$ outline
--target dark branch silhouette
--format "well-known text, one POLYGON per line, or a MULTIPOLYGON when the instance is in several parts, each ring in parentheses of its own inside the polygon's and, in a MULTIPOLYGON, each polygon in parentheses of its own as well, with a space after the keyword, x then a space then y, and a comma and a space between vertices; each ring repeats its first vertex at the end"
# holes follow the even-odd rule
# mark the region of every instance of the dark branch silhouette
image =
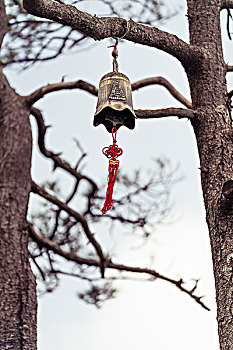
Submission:
POLYGON ((172 34, 161 30, 155 27, 150 26, 137 23, 132 20, 128 20, 118 17, 97 17, 81 11, 74 6, 57 3, 52 0, 47 0, 45 5, 43 0, 35 0, 33 4, 27 0, 23 0, 24 7, 30 14, 43 17, 68 26, 83 33, 83 34, 96 40, 100 40, 114 36, 120 38, 124 35, 124 39, 140 44, 154 47, 170 54, 177 58, 183 65, 190 65, 192 61, 200 60, 204 55, 204 51, 200 48, 189 44, 172 34))
MULTIPOLYGON (((132 272, 142 274, 147 274, 151 276, 155 279, 161 279, 170 283, 176 286, 180 290, 188 295, 193 299, 206 310, 210 311, 211 310, 200 300, 204 297, 199 297, 193 294, 197 286, 197 280, 195 283, 195 289, 189 290, 183 287, 184 282, 182 279, 176 280, 170 278, 160 274, 156 271, 151 269, 145 268, 135 267, 119 264, 114 263, 110 260, 106 259, 105 264, 105 268, 121 271, 128 272, 132 272)), ((57 254, 63 257, 67 260, 72 261, 78 264, 83 265, 100 267, 101 269, 101 264, 98 260, 82 258, 71 252, 67 252, 62 250, 59 245, 56 244, 47 238, 41 236, 36 233, 32 225, 29 222, 28 227, 31 237, 40 245, 42 245, 50 250, 54 251, 57 254)))
POLYGON ((148 110, 137 110, 135 111, 137 118, 143 119, 160 118, 173 116, 177 116, 179 118, 184 118, 193 119, 195 114, 195 112, 194 111, 190 109, 176 108, 164 108, 166 109, 148 110))
MULTIPOLYGON (((85 35, 72 28, 54 22, 46 19, 40 20, 36 17, 30 15, 24 10, 20 1, 13 0, 8 2, 7 1, 8 21, 9 30, 6 42, 2 49, 1 58, 2 64, 6 66, 12 64, 21 66, 25 69, 30 67, 37 62, 42 62, 51 60, 56 58, 62 54, 81 49, 87 49, 91 43, 90 39, 85 35)), ((155 2, 152 0, 135 1, 131 0, 124 1, 123 4, 113 0, 100 0, 105 9, 105 13, 99 14, 106 16, 120 16, 128 14, 128 18, 140 23, 151 24, 155 24, 163 22, 175 15, 177 11, 172 12, 160 1, 155 2), (137 3, 137 11, 135 11, 133 4, 137 3)), ((57 1, 56 3, 63 6, 74 5, 84 1, 57 1)))

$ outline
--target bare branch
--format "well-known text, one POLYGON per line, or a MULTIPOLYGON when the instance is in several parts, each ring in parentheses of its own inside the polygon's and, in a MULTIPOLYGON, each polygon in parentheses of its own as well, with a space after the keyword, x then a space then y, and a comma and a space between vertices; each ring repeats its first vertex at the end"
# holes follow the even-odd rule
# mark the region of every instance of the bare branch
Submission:
POLYGON ((29 233, 32 239, 40 246, 42 246, 48 249, 53 251, 60 256, 61 256, 68 260, 68 261, 72 261, 77 263, 81 265, 93 266, 100 267, 100 262, 94 259, 88 259, 80 257, 73 253, 62 250, 58 244, 47 238, 43 236, 37 234, 34 229, 32 224, 28 222, 28 227, 29 233))
POLYGON ((231 12, 228 8, 227 10, 227 32, 229 40, 231 40, 230 24, 230 18, 232 21, 232 17, 231 12))
MULTIPOLYGON (((55 219, 55 224, 52 232, 49 238, 52 239, 54 236, 56 232, 58 227, 59 219, 61 211, 60 207, 56 212, 55 219)), ((71 194, 69 196, 65 202, 66 206, 72 200, 76 193, 80 182, 77 179, 76 181, 74 187, 71 194)), ((71 223, 70 228, 75 224, 76 223, 71 223)), ((69 233, 69 230, 68 231, 69 233)))
MULTIPOLYGON (((1 59, 4 66, 13 64, 17 64, 21 66, 23 70, 28 68, 36 62, 46 61, 54 58, 63 53, 67 53, 74 49, 78 49, 84 42, 93 45, 90 38, 75 30, 58 23, 44 19, 43 21, 26 13, 22 5, 22 0, 8 0, 8 14, 9 26, 8 37, 4 44, 1 54, 1 59), (13 3, 17 6, 12 7, 13 3)), ((104 4, 105 16, 113 17, 121 17, 122 13, 137 22, 152 25, 156 25, 157 22, 161 23, 175 15, 178 11, 172 12, 161 2, 152 0, 133 0, 134 6, 128 6, 125 12, 125 2, 114 0, 101 0, 100 2, 104 4), (161 10, 164 8, 166 11, 161 10)), ((56 1, 65 5, 65 2, 79 5, 81 1, 64 1, 58 0, 56 1)))
POLYGON ((35 118, 37 123, 38 129, 38 142, 39 148, 42 154, 54 161, 54 170, 59 167, 65 170, 70 174, 74 176, 78 181, 83 180, 81 179, 88 181, 89 183, 92 187, 92 191, 91 195, 93 196, 98 189, 98 188, 95 182, 91 179, 85 175, 79 173, 76 168, 72 168, 69 163, 61 159, 58 154, 56 154, 46 149, 45 144, 45 140, 44 140, 46 132, 49 126, 45 126, 42 114, 39 109, 32 107, 31 109, 31 113, 35 118))
POLYGON ((29 254, 33 262, 37 268, 41 276, 43 281, 47 280, 46 279, 45 275, 43 271, 37 262, 35 257, 30 253, 29 254))
POLYGON ((66 3, 61 0, 54 0, 60 3, 66 5, 64 4, 66 3))
MULTIPOLYGON (((193 294, 193 290, 190 291, 184 288, 183 285, 184 283, 182 279, 176 280, 170 278, 160 274, 156 271, 151 269, 145 268, 135 267, 119 264, 114 264, 111 260, 107 260, 106 263, 105 268, 107 268, 120 271, 131 272, 149 275, 156 279, 158 278, 168 282, 176 286, 180 290, 188 295, 193 299, 206 310, 210 311, 210 309, 201 301, 201 297, 198 297, 193 294)), ((78 264, 83 265, 101 267, 100 262, 94 259, 87 259, 79 257, 71 252, 67 252, 61 249, 59 245, 53 242, 47 238, 37 234, 30 223, 28 226, 30 237, 41 246, 43 246, 68 260, 68 261, 72 261, 78 264)))
POLYGON ((188 108, 190 108, 193 106, 192 105, 182 94, 178 92, 175 88, 169 81, 162 77, 152 77, 146 79, 140 80, 132 84, 132 90, 137 90, 137 89, 151 85, 161 85, 165 87, 171 94, 174 97, 180 102, 188 108))
POLYGON ((194 111, 190 109, 176 108, 164 108, 166 109, 148 110, 135 110, 135 115, 136 113, 137 118, 144 119, 161 118, 165 117, 176 116, 179 118, 185 118, 192 119, 195 117, 195 113, 194 111))
POLYGON ((44 86, 33 92, 33 93, 26 97, 26 101, 30 106, 34 104, 37 101, 45 96, 46 94, 57 91, 64 90, 80 89, 88 92, 93 95, 97 96, 98 94, 98 89, 94 86, 93 85, 82 80, 77 80, 79 81, 71 82, 63 82, 55 84, 49 84, 46 86, 44 86))
MULTIPOLYGON (((26 97, 26 101, 29 105, 33 105, 37 101, 45 96, 46 94, 57 91, 64 90, 80 89, 86 91, 95 96, 99 95, 98 94, 98 89, 94 85, 82 80, 78 80, 74 82, 62 82, 54 84, 49 84, 38 89, 28 96, 26 97)), ((169 81, 162 77, 154 77, 140 80, 132 84, 132 91, 151 85, 161 85, 165 87, 171 94, 174 97, 188 108, 191 108, 191 103, 180 93, 179 93, 169 81)))
POLYGON ((229 72, 233 72, 233 65, 228 65, 227 70, 229 72))
POLYGON ((76 185, 77 187, 82 179, 88 182, 91 187, 91 188, 88 194, 88 211, 90 211, 91 203, 92 199, 95 195, 98 190, 98 188, 96 184, 92 179, 85 175, 84 175, 77 171, 77 169, 79 163, 78 162, 74 168, 66 161, 60 158, 59 154, 56 154, 46 149, 45 144, 45 135, 48 128, 48 126, 45 126, 44 120, 42 114, 39 109, 35 108, 36 107, 31 107, 31 113, 35 118, 37 123, 38 129, 38 145, 40 150, 42 154, 53 161, 54 165, 54 170, 59 167, 66 171, 70 174, 76 178, 76 185))
POLYGON ((221 7, 221 9, 233 9, 233 0, 222 0, 221 7))
MULTIPOLYGON (((112 221, 117 221, 126 224, 130 224, 135 226, 133 227, 139 226, 141 227, 145 225, 146 221, 145 217, 143 216, 136 219, 135 220, 124 217, 121 215, 114 216, 109 214, 105 214, 104 216, 105 220, 107 218, 111 220, 112 221)), ((92 217, 99 218, 104 217, 100 214, 96 214, 90 213, 92 217)), ((115 200, 113 201, 119 204, 119 201, 115 200)))
POLYGON ((106 259, 104 255, 101 247, 90 230, 89 226, 85 217, 76 211, 75 211, 59 200, 59 199, 45 191, 44 189, 33 182, 32 183, 32 192, 37 194, 50 202, 54 204, 60 209, 64 211, 73 217, 81 224, 86 236, 90 242, 91 242, 95 249, 101 261, 101 271, 103 277, 104 275, 104 268, 106 259))
POLYGON ((137 23, 132 20, 128 21, 122 18, 112 17, 101 17, 93 16, 87 13, 80 11, 75 7, 71 5, 66 5, 55 2, 51 0, 38 0, 32 1, 28 0, 24 0, 24 7, 30 14, 49 19, 62 24, 70 26, 87 36, 91 37, 95 40, 101 40, 112 36, 119 37, 124 36, 125 39, 133 42, 149 46, 162 50, 174 56, 184 64, 193 62, 200 57, 201 49, 190 45, 176 36, 161 30, 155 27, 148 26, 137 23))

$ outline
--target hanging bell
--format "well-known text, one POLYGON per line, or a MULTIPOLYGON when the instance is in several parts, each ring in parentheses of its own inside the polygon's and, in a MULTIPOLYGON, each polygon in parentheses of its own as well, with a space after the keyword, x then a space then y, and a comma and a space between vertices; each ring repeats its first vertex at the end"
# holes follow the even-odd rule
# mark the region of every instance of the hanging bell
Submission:
POLYGON ((135 125, 135 119, 136 117, 133 109, 131 84, 127 76, 117 71, 113 71, 105 75, 101 78, 99 86, 98 99, 95 116, 94 117, 94 126, 98 126, 100 124, 104 124, 107 130, 111 133, 114 126, 117 130, 122 124, 130 129, 134 129, 135 125))

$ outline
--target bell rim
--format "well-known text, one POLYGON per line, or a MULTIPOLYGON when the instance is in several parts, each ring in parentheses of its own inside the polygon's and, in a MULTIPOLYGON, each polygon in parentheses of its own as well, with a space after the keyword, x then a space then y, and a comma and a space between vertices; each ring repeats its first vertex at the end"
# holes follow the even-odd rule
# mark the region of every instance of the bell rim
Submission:
MULTIPOLYGON (((117 127, 117 129, 121 126, 125 126, 131 130, 133 130, 135 127, 135 122, 137 118, 130 108, 129 107, 125 107, 124 109, 120 111, 119 110, 115 110, 120 113, 124 111, 129 114, 126 120, 120 122, 118 121, 111 121, 113 120, 102 118, 104 117, 102 113, 103 113, 104 107, 103 109, 98 112, 98 113, 94 115, 93 125, 96 127, 101 124, 103 124, 110 133, 111 131, 113 126, 117 127), (107 124, 111 124, 111 127, 107 127, 110 126, 107 124)), ((108 106, 104 108, 107 108, 112 108, 108 106)))

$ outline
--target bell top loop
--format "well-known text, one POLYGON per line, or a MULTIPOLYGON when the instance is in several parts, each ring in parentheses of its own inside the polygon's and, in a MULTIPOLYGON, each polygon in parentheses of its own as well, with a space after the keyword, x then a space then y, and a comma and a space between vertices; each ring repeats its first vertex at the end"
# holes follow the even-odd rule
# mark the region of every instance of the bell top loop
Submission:
POLYGON ((118 63, 116 58, 114 58, 113 61, 113 72, 118 72, 119 67, 118 69, 118 63))
POLYGON ((113 60, 113 72, 118 72, 118 61, 117 63, 118 52, 117 48, 118 44, 118 39, 114 37, 113 38, 116 42, 115 41, 114 47, 112 52, 113 60))

